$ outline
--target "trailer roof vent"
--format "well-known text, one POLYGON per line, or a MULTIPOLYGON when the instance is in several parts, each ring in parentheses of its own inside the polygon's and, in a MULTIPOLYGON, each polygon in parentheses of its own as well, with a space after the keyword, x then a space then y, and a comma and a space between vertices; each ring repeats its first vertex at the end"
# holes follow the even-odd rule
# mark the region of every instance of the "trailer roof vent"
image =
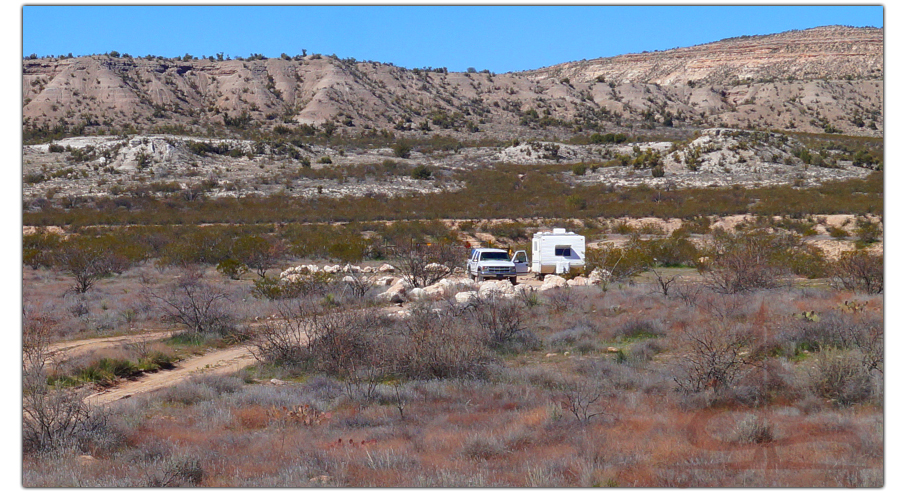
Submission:
POLYGON ((554 228, 553 230, 553 234, 564 234, 566 233, 566 229, 564 228, 554 228))

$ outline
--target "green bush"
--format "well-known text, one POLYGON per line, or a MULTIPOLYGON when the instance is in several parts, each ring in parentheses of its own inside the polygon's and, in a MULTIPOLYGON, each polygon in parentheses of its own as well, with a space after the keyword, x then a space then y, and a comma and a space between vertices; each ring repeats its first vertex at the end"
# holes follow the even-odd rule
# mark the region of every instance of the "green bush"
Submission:
POLYGON ((233 280, 239 280, 242 275, 248 272, 248 268, 245 264, 238 260, 233 258, 229 258, 220 262, 216 267, 217 271, 229 278, 233 280))
POLYGON ((412 146, 405 142, 398 142, 391 147, 395 156, 399 158, 409 158, 412 151, 412 146))
POLYGON ((597 248, 587 248, 585 257, 586 263, 585 272, 590 273, 595 267, 611 272, 611 282, 625 281, 632 278, 647 269, 652 263, 652 258, 639 248, 632 247, 618 248, 611 245, 602 245, 597 248))
POLYGON ((411 175, 412 178, 418 180, 428 180, 432 178, 432 172, 427 166, 423 165, 418 165, 412 170, 411 175))

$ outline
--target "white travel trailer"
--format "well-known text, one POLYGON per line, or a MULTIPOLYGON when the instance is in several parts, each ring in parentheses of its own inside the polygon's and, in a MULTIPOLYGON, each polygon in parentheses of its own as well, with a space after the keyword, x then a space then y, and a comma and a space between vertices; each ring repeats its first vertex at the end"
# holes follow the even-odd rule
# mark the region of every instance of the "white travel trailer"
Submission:
POLYGON ((570 271, 583 269, 585 265, 585 237, 572 232, 568 232, 563 228, 554 228, 552 232, 539 232, 534 234, 532 241, 532 272, 542 277, 548 274, 563 274, 570 271))

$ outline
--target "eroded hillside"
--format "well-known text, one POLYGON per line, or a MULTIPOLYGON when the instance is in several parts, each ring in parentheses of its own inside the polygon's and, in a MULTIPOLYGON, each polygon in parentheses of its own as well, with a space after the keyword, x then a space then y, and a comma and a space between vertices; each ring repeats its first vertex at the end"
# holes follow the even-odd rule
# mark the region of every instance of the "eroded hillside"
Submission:
POLYGON ((667 128, 737 127, 880 136, 883 129, 883 29, 828 27, 763 36, 734 39, 689 48, 571 63, 523 73, 451 73, 444 68, 408 69, 387 64, 313 55, 233 60, 116 56, 30 59, 23 62, 23 124, 27 142, 74 135, 124 133, 179 133, 242 137, 265 132, 283 136, 338 135, 423 135, 439 133, 470 139, 552 138, 599 132, 667 128))

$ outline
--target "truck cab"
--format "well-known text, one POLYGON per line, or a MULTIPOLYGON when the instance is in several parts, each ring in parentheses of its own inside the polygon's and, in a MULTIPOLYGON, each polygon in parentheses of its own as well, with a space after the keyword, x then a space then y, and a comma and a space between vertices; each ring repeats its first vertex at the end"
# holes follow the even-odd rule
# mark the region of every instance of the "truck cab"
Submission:
POLYGON ((519 251, 511 258, 506 250, 489 248, 477 248, 471 250, 466 267, 468 276, 477 282, 487 279, 509 279, 514 286, 517 282, 517 275, 528 273, 528 257, 524 251, 519 251))

